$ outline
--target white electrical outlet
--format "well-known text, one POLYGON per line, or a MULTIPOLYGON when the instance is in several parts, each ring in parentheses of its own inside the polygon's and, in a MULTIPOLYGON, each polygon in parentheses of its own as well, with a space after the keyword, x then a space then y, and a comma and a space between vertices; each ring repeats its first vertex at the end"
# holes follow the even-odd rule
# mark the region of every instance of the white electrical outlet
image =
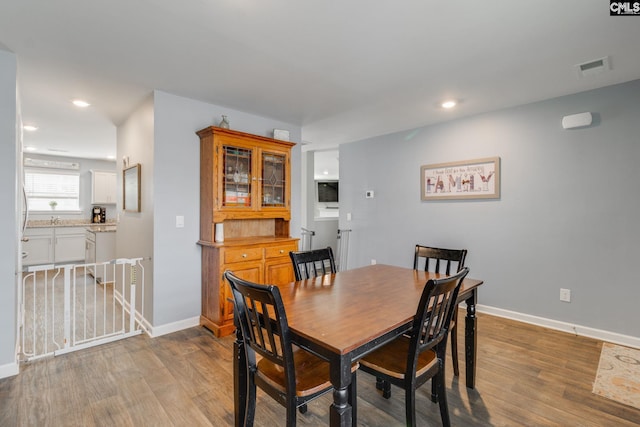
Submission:
POLYGON ((560 290, 560 300, 564 302, 570 302, 571 298, 571 293, 570 289, 566 289, 562 288, 560 290))
POLYGON ((373 265, 377 264, 377 263, 376 259, 371 259, 371 265, 373 265))

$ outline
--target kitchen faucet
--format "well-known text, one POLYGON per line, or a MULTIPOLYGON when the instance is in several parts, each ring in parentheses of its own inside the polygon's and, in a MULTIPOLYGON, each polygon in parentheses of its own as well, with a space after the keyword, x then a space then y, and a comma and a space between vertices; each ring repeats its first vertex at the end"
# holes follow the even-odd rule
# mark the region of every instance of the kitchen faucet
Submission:
POLYGON ((56 225, 60 223, 60 218, 58 215, 57 217, 51 216, 51 220, 50 220, 52 225, 56 225))

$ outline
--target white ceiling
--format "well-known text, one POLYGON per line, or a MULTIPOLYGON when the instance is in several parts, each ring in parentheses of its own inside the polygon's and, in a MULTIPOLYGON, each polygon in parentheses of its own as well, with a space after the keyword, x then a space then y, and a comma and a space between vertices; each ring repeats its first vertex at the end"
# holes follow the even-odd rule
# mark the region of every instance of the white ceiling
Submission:
POLYGON ((97 2, 82 0, 2 0, 0 7, 0 43, 17 55, 23 122, 39 125, 39 131, 25 134, 25 143, 45 153, 100 158, 114 153, 116 126, 154 89, 284 121, 302 127, 307 149, 325 148, 346 142, 610 85, 640 78, 640 16, 610 17, 606 0, 541 0, 522 2, 507 0, 463 0, 454 2, 415 0, 393 1, 347 0, 342 1, 258 0, 114 0, 97 2), (579 78, 573 65, 606 56, 610 59, 612 70, 589 78, 579 78), (452 112, 437 107, 442 99, 457 98, 460 105, 452 112), (78 96, 93 104, 81 112, 68 102, 78 96))

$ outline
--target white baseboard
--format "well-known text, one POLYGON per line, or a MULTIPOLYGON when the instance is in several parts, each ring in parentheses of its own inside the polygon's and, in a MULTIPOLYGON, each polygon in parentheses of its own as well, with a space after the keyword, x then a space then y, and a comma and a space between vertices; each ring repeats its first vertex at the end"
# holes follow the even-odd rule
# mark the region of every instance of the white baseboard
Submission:
POLYGON ((596 339, 629 347, 640 349, 640 337, 635 337, 569 323, 540 317, 488 306, 482 305, 476 305, 477 312, 483 313, 544 327, 577 335, 596 339))
POLYGON ((7 364, 3 365, 0 365, 0 379, 9 377, 14 376, 19 374, 19 367, 18 363, 14 362, 12 363, 7 364))
POLYGON ((200 322, 200 317, 198 316, 188 319, 186 319, 171 323, 163 325, 158 326, 154 326, 149 329, 149 333, 152 338, 158 337, 164 335, 197 326, 199 326, 200 322))

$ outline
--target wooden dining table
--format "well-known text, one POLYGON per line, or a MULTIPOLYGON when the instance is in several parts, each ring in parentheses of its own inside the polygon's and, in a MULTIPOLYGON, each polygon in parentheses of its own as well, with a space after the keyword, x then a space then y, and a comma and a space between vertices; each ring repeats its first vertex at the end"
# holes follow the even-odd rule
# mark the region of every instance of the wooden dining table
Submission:
MULTIPOLYGON (((352 409, 348 402, 348 388, 351 381, 351 365, 365 355, 409 330, 423 289, 427 281, 445 275, 400 267, 377 264, 277 286, 280 290, 294 343, 328 360, 330 364, 330 379, 333 386, 333 402, 330 408, 330 426, 346 426, 352 425, 352 409)), ((476 320, 475 309, 478 289, 483 280, 467 278, 462 282, 457 303, 465 301, 467 311, 465 319, 465 370, 467 387, 474 388, 476 364, 476 320)), ((236 426, 244 426, 244 409, 246 405, 247 390, 246 363, 242 334, 237 331, 234 347, 234 386, 236 414, 236 426)))

